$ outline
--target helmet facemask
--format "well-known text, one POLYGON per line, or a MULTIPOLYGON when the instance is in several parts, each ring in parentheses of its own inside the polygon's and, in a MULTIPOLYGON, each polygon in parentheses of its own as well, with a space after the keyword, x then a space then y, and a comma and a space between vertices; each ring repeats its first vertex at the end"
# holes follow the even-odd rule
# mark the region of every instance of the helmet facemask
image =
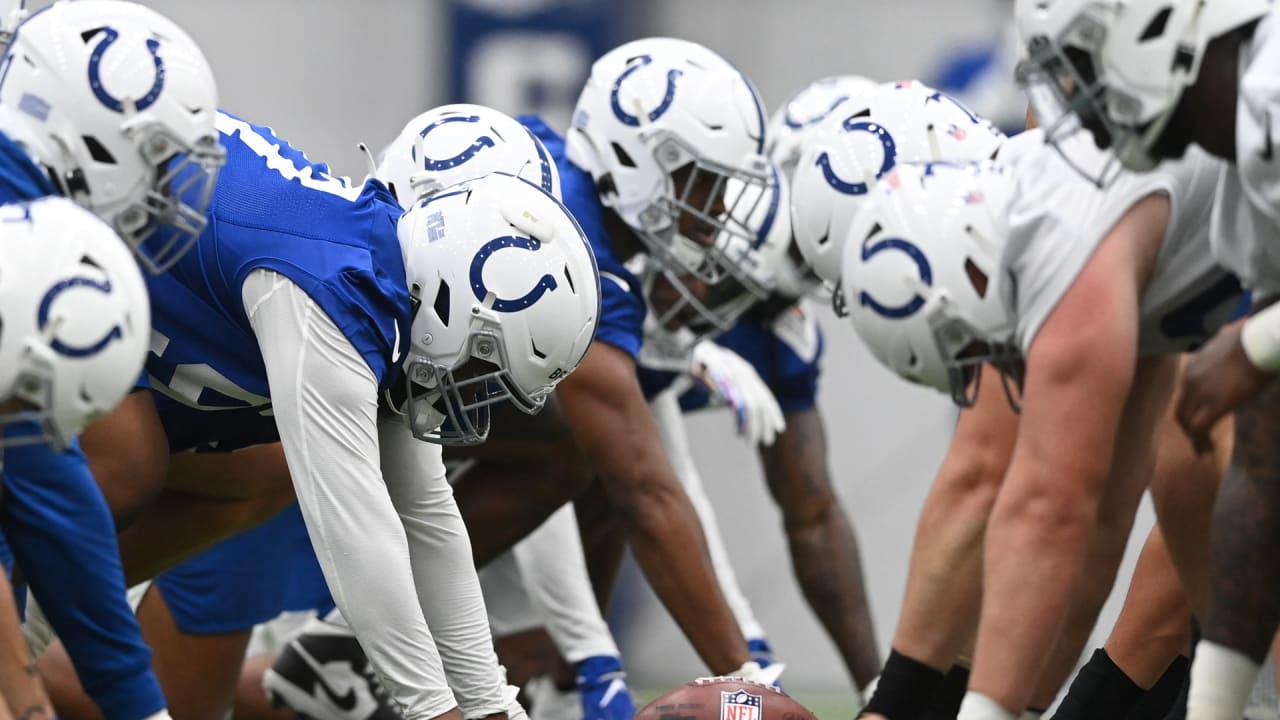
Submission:
POLYGON ((491 330, 477 327, 469 336, 465 346, 469 349, 468 359, 456 367, 435 362, 430 357, 414 356, 405 365, 403 412, 416 439, 445 445, 464 446, 477 445, 485 441, 489 432, 492 406, 509 400, 516 408, 528 414, 536 414, 545 404, 545 396, 534 398, 523 395, 511 376, 510 365, 500 338, 491 330))
POLYGON ((55 370, 47 355, 52 351, 36 342, 28 342, 23 350, 24 358, 15 380, 11 397, 19 407, 8 412, 0 413, 0 447, 11 447, 35 444, 46 444, 59 451, 67 450, 78 431, 72 428, 69 433, 59 428, 53 413, 55 370), (8 432, 18 426, 26 426, 33 429, 38 428, 38 432, 8 432))
POLYGON ((703 282, 713 284, 737 273, 736 258, 731 251, 731 238, 739 238, 751 246, 757 239, 745 221, 768 194, 772 173, 764 156, 749 157, 745 169, 723 165, 702 157, 675 134, 663 132, 657 138, 653 155, 666 175, 666 189, 638 214, 640 227, 634 228, 651 256, 664 266, 682 274, 688 274, 703 282), (727 193, 732 184, 743 188, 726 201, 727 193))
POLYGON ((978 329, 952 312, 950 304, 944 296, 926 315, 925 319, 931 331, 937 351, 943 359, 949 384, 949 393, 955 405, 965 408, 972 407, 976 402, 981 385, 981 366, 988 363, 999 372, 1007 400, 1015 411, 1020 411, 1025 362, 1015 343, 986 340, 978 329))
POLYGON ((1154 148, 1159 144, 1174 110, 1173 106, 1146 123, 1138 122, 1139 101, 1115 87, 1108 87, 1099 69, 1103 67, 1101 52, 1107 36, 1107 28, 1099 18, 1081 14, 1057 40, 1041 35, 1028 42, 1028 57, 1017 65, 1016 80, 1026 91, 1046 138, 1077 173, 1100 188, 1108 187, 1118 175, 1121 167, 1137 172, 1148 172, 1160 163, 1154 148), (1100 149, 1114 148, 1108 161, 1100 167, 1084 167, 1064 148, 1067 139, 1086 129, 1100 149), (1116 119, 1132 115, 1132 123, 1116 119))
POLYGON ((112 226, 134 251, 143 267, 153 274, 165 273, 192 247, 207 224, 206 214, 226 154, 216 135, 201 137, 194 146, 188 146, 157 122, 148 121, 126 126, 125 134, 135 141, 146 166, 155 168, 154 181, 139 199, 128 204, 111 218, 112 226))

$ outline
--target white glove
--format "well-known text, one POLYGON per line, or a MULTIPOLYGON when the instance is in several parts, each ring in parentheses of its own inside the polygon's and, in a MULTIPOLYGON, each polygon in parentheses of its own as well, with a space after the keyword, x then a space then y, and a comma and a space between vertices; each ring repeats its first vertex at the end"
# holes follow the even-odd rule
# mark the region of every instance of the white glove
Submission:
POLYGON ((709 340, 703 340, 694 347, 690 355, 689 374, 703 384, 715 395, 730 405, 734 412, 738 432, 754 445, 771 446, 786 426, 782 411, 771 391, 752 366, 737 354, 709 340))
POLYGON ((748 661, 742 667, 727 676, 734 677, 762 684, 776 687, 782 673, 785 669, 785 663, 773 663, 764 669, 755 661, 748 661))

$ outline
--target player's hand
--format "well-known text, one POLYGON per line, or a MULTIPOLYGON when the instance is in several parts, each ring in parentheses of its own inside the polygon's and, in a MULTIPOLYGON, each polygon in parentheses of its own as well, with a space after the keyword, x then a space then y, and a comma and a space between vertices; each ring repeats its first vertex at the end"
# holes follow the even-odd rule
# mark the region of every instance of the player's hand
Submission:
POLYGON ((755 660, 746 663, 737 670, 728 674, 728 677, 735 677, 775 687, 779 687, 780 677, 785 669, 785 663, 774 663, 763 669, 755 660))
POLYGON ((1246 355, 1240 338, 1243 323, 1238 323, 1226 327, 1199 351, 1191 355, 1186 364, 1176 408, 1176 418, 1199 454, 1213 449, 1209 433, 1217 421, 1256 394, 1277 376, 1256 368, 1246 355))
POLYGON ((752 366, 735 353, 708 340, 703 340, 696 345, 691 353, 690 375, 705 385, 733 408, 738 432, 754 445, 771 446, 786 426, 782 411, 771 391, 752 366))

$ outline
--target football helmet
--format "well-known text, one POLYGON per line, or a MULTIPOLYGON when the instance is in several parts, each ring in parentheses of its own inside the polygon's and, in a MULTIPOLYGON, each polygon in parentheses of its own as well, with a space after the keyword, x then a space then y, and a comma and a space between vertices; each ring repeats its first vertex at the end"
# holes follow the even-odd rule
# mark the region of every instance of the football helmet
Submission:
POLYGON ((843 243, 854 217, 864 203, 870 189, 898 163, 993 158, 1005 137, 993 124, 974 115, 955 99, 919 82, 886 83, 843 103, 814 130, 797 166, 792 186, 792 208, 793 228, 801 253, 821 278, 834 286, 840 278, 843 243))
POLYGON ((406 261, 409 290, 415 306, 402 398, 388 398, 392 407, 405 416, 416 438, 446 444, 477 444, 487 437, 490 406, 507 399, 525 413, 536 413, 559 382, 579 365, 594 334, 600 315, 599 273, 586 238, 568 210, 557 199, 527 181, 508 174, 496 173, 429 195, 416 203, 399 221, 399 237, 406 261))
POLYGON ((668 358, 683 358, 700 340, 730 329, 744 312, 773 293, 793 290, 792 266, 787 257, 791 241, 788 188, 785 178, 771 162, 771 180, 765 187, 730 180, 725 193, 735 211, 748 213, 731 221, 754 232, 751 243, 733 233, 723 232, 714 245, 738 268, 738 272, 715 283, 704 283, 689 274, 675 271, 650 256, 637 256, 638 273, 648 308, 646 316, 646 342, 668 358), (761 196, 739 199, 740 195, 749 193, 761 196))
POLYGON ((1021 356, 1012 342, 1014 327, 1005 273, 999 267, 1009 233, 1008 216, 1015 183, 1004 165, 988 162, 900 164, 868 195, 850 229, 844 252, 841 291, 856 333, 881 363, 907 380, 949 393, 957 405, 971 406, 979 388, 974 380, 983 361, 1002 369, 1009 398, 1016 408, 1015 387, 1020 390, 1021 356))
POLYGON ((810 133, 844 101, 875 89, 880 84, 865 77, 854 75, 842 75, 823 78, 813 82, 789 98, 773 115, 769 123, 767 134, 767 153, 788 178, 792 177, 810 133))
POLYGON ((727 207, 729 181, 762 189, 737 195, 740 201, 759 200, 771 174, 763 154, 766 130, 763 109, 754 87, 739 70, 710 50, 691 42, 668 38, 649 38, 624 44, 596 60, 576 106, 565 144, 568 159, 591 174, 604 205, 612 209, 640 238, 650 255, 667 267, 713 284, 738 270, 713 241, 727 233, 752 243, 751 231, 733 220, 749 216, 749 210, 727 207))
POLYGON ((508 173, 529 181, 557 198, 561 197, 558 171, 543 143, 521 124, 506 114, 485 106, 466 104, 453 104, 438 107, 414 117, 383 152, 374 174, 396 194, 402 206, 408 210, 422 195, 495 172, 508 173))
POLYGON ((0 415, 0 424, 6 428, 0 446, 44 442, 64 450, 88 423, 113 409, 138 381, 150 341, 150 318, 147 288, 133 256, 113 231, 91 213, 65 198, 50 198, 0 206, 0 392, 5 399, 19 401, 20 408, 0 415), (30 423, 32 428, 14 426, 30 423))
MULTIPOLYGON (((1083 126, 1093 129, 1101 147, 1110 145, 1120 163, 1131 171, 1146 172, 1158 165, 1155 149, 1186 87, 1195 83, 1209 41, 1268 13, 1271 0, 1021 0, 1016 4, 1016 18, 1026 54, 1015 72, 1019 83, 1026 89, 1040 124, 1054 145, 1083 126)), ((1116 176, 1113 170, 1102 176, 1086 176, 1102 187, 1116 176)))
POLYGON ((215 127, 217 94, 212 71, 197 46, 185 32, 151 9, 121 0, 63 0, 29 16, 18 28, 0 65, 0 129, 25 148, 37 165, 42 166, 61 193, 95 212, 135 250, 142 265, 155 274, 169 269, 193 244, 206 224, 205 211, 225 155, 215 127))

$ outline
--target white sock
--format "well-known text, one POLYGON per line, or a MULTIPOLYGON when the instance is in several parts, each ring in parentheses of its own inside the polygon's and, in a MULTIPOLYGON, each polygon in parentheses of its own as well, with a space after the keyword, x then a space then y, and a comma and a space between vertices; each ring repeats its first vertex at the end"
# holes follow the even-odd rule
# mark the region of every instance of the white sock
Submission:
POLYGON ((957 716, 957 720, 1018 720, 1017 716, 983 694, 971 690, 966 693, 957 716))
POLYGON ((1242 717, 1260 666, 1240 652, 1203 639, 1196 647, 1194 660, 1191 670, 1186 720, 1235 720, 1242 717))

